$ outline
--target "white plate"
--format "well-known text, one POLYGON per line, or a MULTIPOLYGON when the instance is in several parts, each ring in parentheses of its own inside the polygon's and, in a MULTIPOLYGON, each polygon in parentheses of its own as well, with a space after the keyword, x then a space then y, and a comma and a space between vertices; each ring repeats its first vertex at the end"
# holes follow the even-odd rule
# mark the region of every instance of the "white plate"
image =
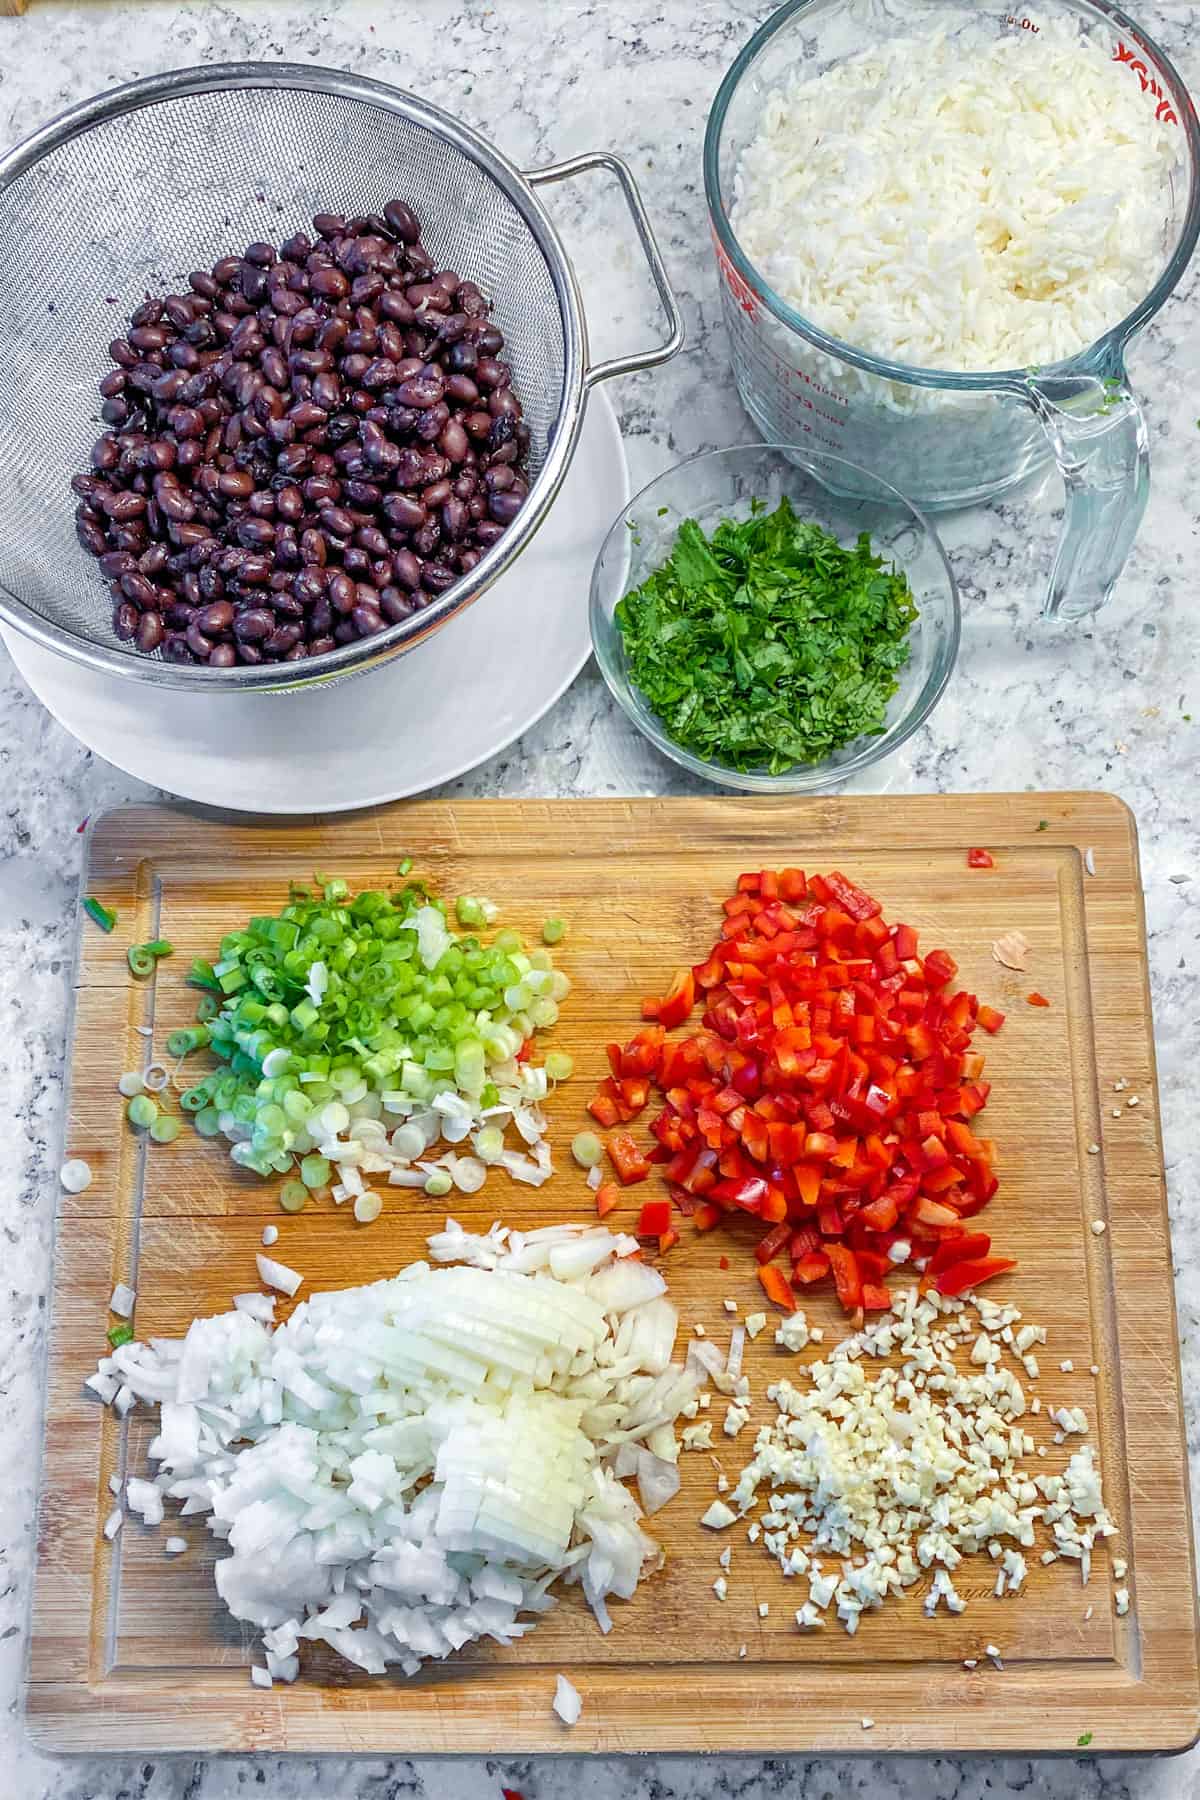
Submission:
POLYGON ((10 631, 2 634, 14 662, 33 692, 65 729, 117 768, 186 799, 226 809, 282 814, 347 811, 417 794, 459 775, 505 748, 547 711, 573 681, 589 655, 588 592, 594 559, 613 519, 629 498, 628 472, 616 418, 604 394, 592 394, 574 460, 544 524, 510 571, 471 608, 410 654, 353 680, 292 695, 197 695, 92 673, 10 631))

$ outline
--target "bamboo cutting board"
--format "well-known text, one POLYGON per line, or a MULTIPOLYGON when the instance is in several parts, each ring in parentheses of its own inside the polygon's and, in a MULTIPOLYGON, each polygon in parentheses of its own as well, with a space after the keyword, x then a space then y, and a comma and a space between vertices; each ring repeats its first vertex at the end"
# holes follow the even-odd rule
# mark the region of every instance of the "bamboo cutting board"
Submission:
MULTIPOLYGON (((1194 1578, 1174 1310, 1135 833, 1130 813, 1108 796, 1025 794, 968 798, 423 803, 310 826, 217 825, 165 807, 118 810, 93 828, 85 886, 121 915, 111 937, 83 925, 65 1153, 89 1160, 96 1178, 83 1196, 59 1195, 43 1495, 27 1711, 33 1739, 52 1750, 424 1752, 1066 1750, 1090 1731, 1094 1750, 1180 1750, 1200 1729, 1194 1578), (1024 1595, 996 1601, 989 1558, 964 1563, 955 1578, 967 1612, 922 1619, 923 1584, 846 1636, 838 1624, 801 1636, 792 1619, 803 1594, 739 1528, 718 1539, 697 1524, 716 1489, 708 1455, 683 1455, 684 1491, 652 1524, 668 1559, 602 1637, 572 1591, 526 1640, 429 1668, 416 1680, 363 1678, 334 1661, 310 1661, 300 1684, 263 1693, 248 1682, 250 1636, 225 1617, 212 1588, 213 1546, 199 1521, 182 1521, 188 1553, 165 1560, 162 1531, 129 1520, 113 1546, 101 1537, 111 1475, 143 1472, 153 1422, 138 1408, 124 1425, 80 1389, 104 1345, 109 1292, 118 1278, 136 1285, 138 1335, 175 1334, 252 1286, 262 1225, 280 1224, 278 1255, 307 1275, 304 1290, 376 1280, 418 1256, 448 1206, 390 1189, 381 1221, 364 1229, 326 1199, 292 1220, 278 1212, 277 1185, 238 1176, 221 1147, 188 1133, 170 1147, 148 1144, 125 1127, 114 1081, 155 1045, 195 1010, 183 978, 194 954, 213 955, 222 931, 285 902, 288 881, 322 867, 359 886, 387 884, 404 854, 447 895, 484 892, 529 935, 552 913, 570 922, 560 959, 575 983, 553 1038, 578 1068, 552 1105, 556 1176, 538 1192, 493 1175, 480 1195, 447 1203, 463 1223, 531 1225, 591 1215, 591 1197, 566 1152, 612 1039, 636 1029, 640 994, 661 991, 676 966, 700 959, 717 934, 720 901, 746 866, 839 867, 960 962, 960 981, 1009 1013, 987 1052, 1001 1188, 985 1224, 1020 1269, 991 1286, 1051 1331, 1037 1388, 1045 1406, 1083 1405, 1099 1448, 1107 1502, 1121 1529, 1082 1588, 1077 1564, 1032 1565, 1024 1595), (165 934, 177 949, 150 986, 129 981, 127 945, 165 934), (556 1670, 568 1671, 584 1697, 582 1721, 568 1732, 550 1712, 556 1670), (1003 970, 989 955, 994 938, 1016 928, 1032 945, 1025 974, 1003 970), (1128 1558, 1132 1611, 1115 1616, 1110 1556, 1128 1558), (726 1603, 711 1592, 723 1545, 734 1548, 726 1603), (990 847, 996 869, 969 871, 966 850, 990 847), (1033 987, 1050 997, 1048 1010, 1024 1004, 1033 987)), ((685 1335, 696 1321, 727 1345, 729 1296, 743 1315, 761 1302, 747 1236, 685 1231, 665 1267, 685 1335)), ((766 1332, 747 1351, 758 1424, 768 1380, 794 1366, 766 1332)), ((752 1453, 753 1429, 726 1441, 718 1426, 719 1459, 732 1481, 752 1453)), ((843 1330, 832 1299, 821 1293, 805 1304, 831 1343, 843 1330)), ((1063 1466, 1069 1449, 1051 1446, 1032 1473, 1063 1466)), ((647 1188, 612 1219, 628 1226, 647 1188)), ((1026 1422, 1049 1444, 1046 1417, 1026 1422)))

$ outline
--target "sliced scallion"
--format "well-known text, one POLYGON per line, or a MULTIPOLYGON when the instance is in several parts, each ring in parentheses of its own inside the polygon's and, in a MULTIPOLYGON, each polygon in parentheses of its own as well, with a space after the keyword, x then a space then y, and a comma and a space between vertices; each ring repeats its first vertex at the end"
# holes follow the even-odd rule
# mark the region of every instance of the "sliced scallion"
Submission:
POLYGON ((148 978, 154 971, 157 960, 146 944, 131 945, 127 952, 128 965, 133 975, 139 979, 148 978))
POLYGON ((543 942, 547 945, 555 945, 562 941, 566 931, 566 926, 563 918, 556 917, 545 920, 542 929, 543 942))
POLYGON ((134 1329, 128 1322, 123 1322, 108 1329, 106 1334, 108 1343, 114 1350, 134 1340, 134 1329))
POLYGON ((126 1110, 129 1123, 137 1129, 150 1129, 159 1115, 158 1106, 149 1095, 143 1093, 135 1096, 130 1100, 126 1110))
POLYGON ((108 908, 94 896, 87 896, 82 903, 83 909, 92 920, 106 933, 110 933, 116 924, 118 916, 117 912, 108 908))
POLYGON ((546 1073, 552 1080, 561 1081, 570 1078, 574 1069, 573 1058, 565 1052, 553 1051, 546 1055, 544 1066, 546 1073))
POLYGON ((571 1154, 579 1166, 588 1169, 599 1164, 603 1155, 603 1144, 595 1133, 585 1131, 576 1135, 571 1144, 571 1154))
POLYGON ((160 1114, 150 1125, 150 1136, 155 1142, 165 1144, 173 1142, 179 1137, 182 1127, 178 1117, 171 1114, 160 1114))
POLYGON ((287 1180, 281 1186, 279 1197, 279 1204, 284 1211, 290 1214, 299 1213, 307 1203, 310 1191, 303 1181, 287 1180))

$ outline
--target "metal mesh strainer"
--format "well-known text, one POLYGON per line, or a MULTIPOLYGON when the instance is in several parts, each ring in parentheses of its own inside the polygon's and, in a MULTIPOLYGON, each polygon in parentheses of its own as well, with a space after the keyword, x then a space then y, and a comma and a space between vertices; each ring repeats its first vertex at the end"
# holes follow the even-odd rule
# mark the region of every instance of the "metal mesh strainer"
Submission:
POLYGON ((632 177, 621 160, 601 152, 525 175, 467 126, 411 95, 347 73, 298 66, 246 63, 178 71, 128 84, 68 111, 0 161, 0 547, 0 619, 62 654, 95 668, 172 686, 233 688, 294 687, 363 669, 411 647, 480 595, 513 561, 541 523, 574 453, 587 389, 601 379, 664 361, 683 342, 680 315, 632 177), (113 637, 107 584, 75 539, 70 476, 85 467, 100 426, 96 382, 109 365, 106 347, 145 294, 179 289, 189 273, 257 238, 278 242, 321 210, 371 213, 396 196, 410 203, 422 221, 424 242, 438 263, 476 281, 491 298, 531 434, 531 489, 517 520, 478 565, 422 613, 376 636, 301 663, 220 669, 176 665, 139 654, 113 637), (533 187, 601 166, 620 180, 671 328, 668 340, 652 349, 589 368, 584 314, 571 264, 533 187))

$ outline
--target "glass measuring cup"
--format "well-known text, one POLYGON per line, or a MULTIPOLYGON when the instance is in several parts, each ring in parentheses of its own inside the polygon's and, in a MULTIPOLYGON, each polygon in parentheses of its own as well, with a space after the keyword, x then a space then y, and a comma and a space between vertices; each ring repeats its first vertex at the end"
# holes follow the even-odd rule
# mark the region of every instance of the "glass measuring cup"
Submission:
POLYGON ((1145 420, 1125 374, 1125 346, 1158 311, 1183 275, 1200 234, 1200 127, 1190 95, 1169 59, 1129 16, 1107 0, 1040 0, 1026 12, 937 0, 788 0, 751 38, 720 85, 708 122, 704 155, 706 194, 735 378, 744 405, 769 441, 813 444, 879 474, 923 510, 942 510, 991 499, 1056 459, 1066 490, 1065 514, 1043 611, 1069 618, 1090 615, 1106 601, 1132 547, 1149 492, 1149 448, 1145 420), (856 52, 946 34, 964 57, 1001 32, 1025 34, 1034 55, 1043 25, 1051 19, 1070 20, 1139 82, 1147 106, 1177 137, 1177 152, 1162 191, 1148 199, 1160 216, 1158 265, 1147 270, 1147 293, 1126 316, 1070 359, 1033 368, 975 372, 913 367, 879 358, 824 332, 782 299, 744 254, 730 223, 735 173, 744 148, 758 132, 766 99, 798 70, 816 78, 856 52))

